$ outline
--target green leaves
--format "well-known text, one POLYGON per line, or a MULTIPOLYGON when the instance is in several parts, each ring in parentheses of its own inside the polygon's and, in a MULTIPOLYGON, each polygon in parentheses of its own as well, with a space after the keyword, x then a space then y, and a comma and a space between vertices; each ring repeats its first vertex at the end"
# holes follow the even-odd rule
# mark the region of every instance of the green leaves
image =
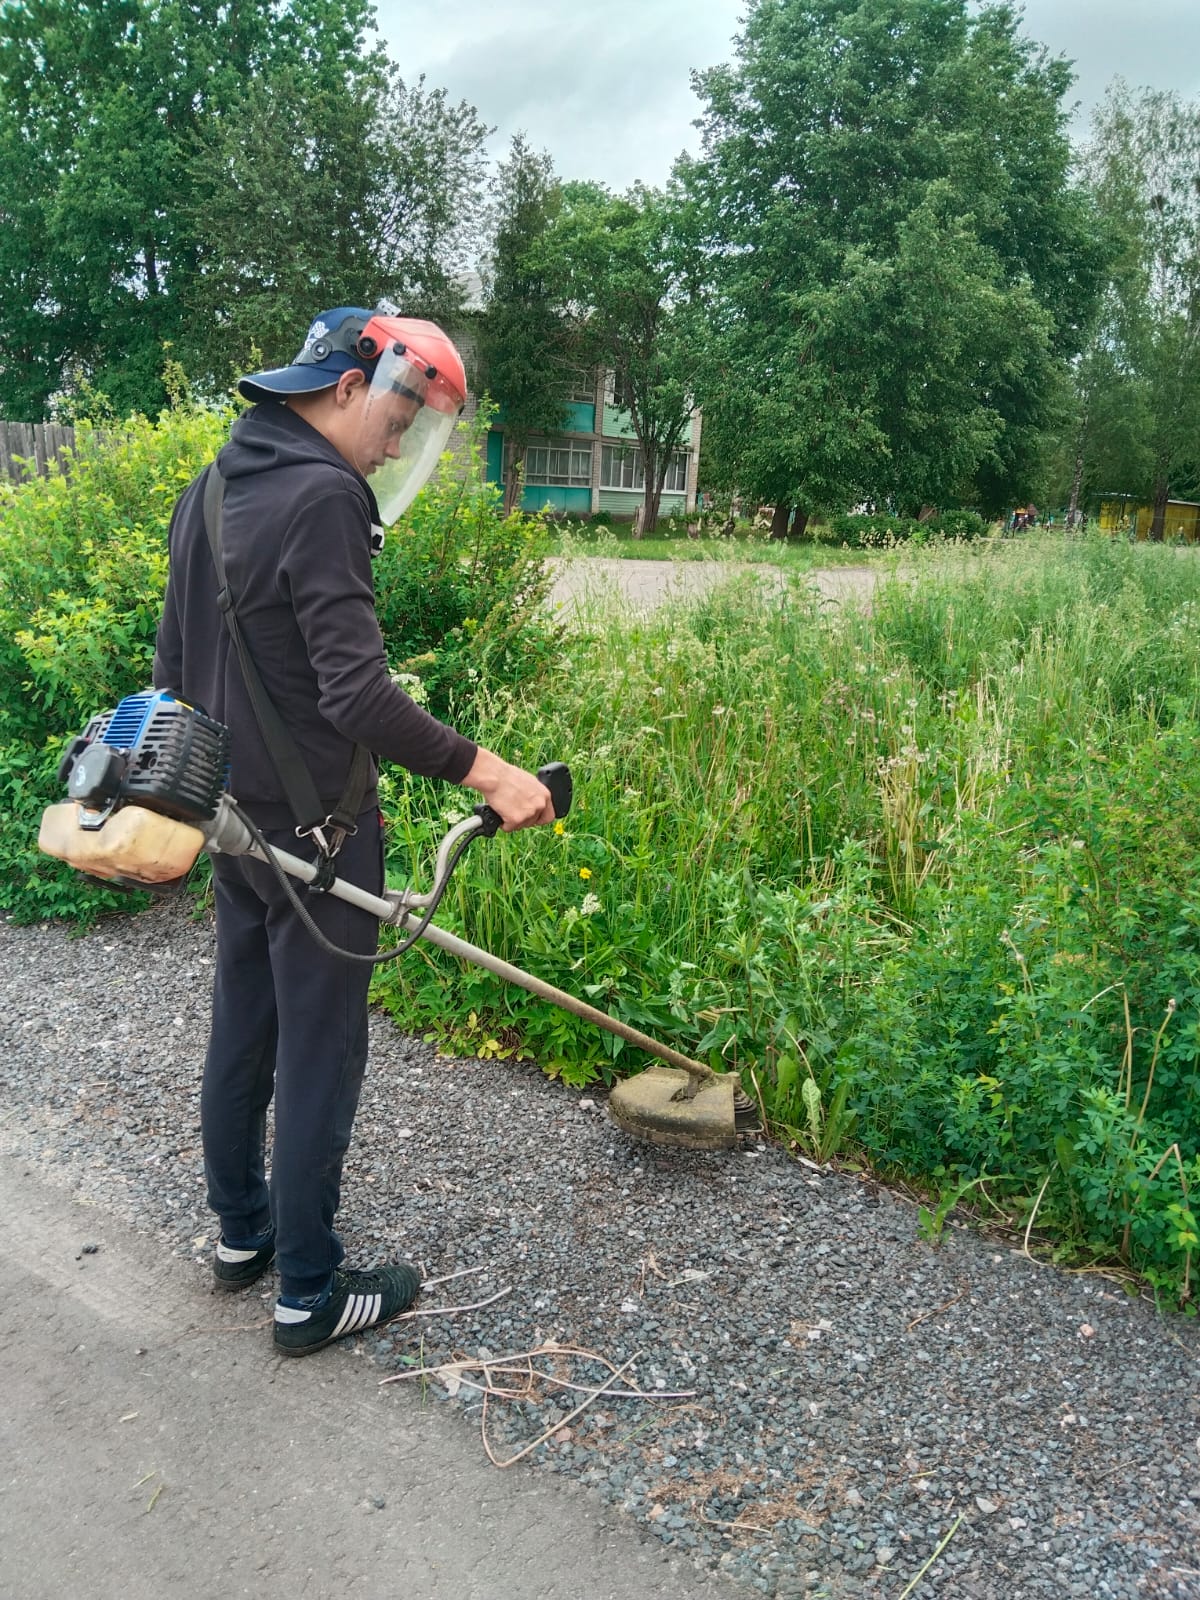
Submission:
POLYGON ((679 197, 636 186, 625 196, 614 196, 598 184, 573 183, 563 186, 562 205, 549 241, 565 279, 567 300, 577 325, 578 347, 586 360, 612 370, 615 382, 613 399, 619 410, 628 410, 644 463, 646 491, 642 532, 653 532, 669 460, 689 426, 694 400, 697 330, 678 289, 683 266, 678 230, 681 224, 679 197))
POLYGON ((0 806, 6 821, 0 833, 0 896, 7 911, 23 919, 69 915, 87 920, 130 901, 37 854, 35 842, 41 807, 63 797, 55 774, 64 745, 90 718, 150 683, 154 639, 165 581, 167 525, 177 495, 221 443, 228 418, 184 406, 153 424, 142 417, 108 425, 103 440, 81 425, 70 470, 0 489, 0 806))
POLYGON ((189 5, 138 0, 88 7, 50 0, 6 8, 0 66, 0 416, 32 420, 86 379, 110 398, 119 414, 156 410, 166 397, 162 372, 166 345, 208 393, 223 395, 255 344, 270 359, 290 359, 309 318, 322 307, 390 295, 416 314, 445 314, 462 301, 456 277, 473 251, 486 132, 471 106, 452 104, 444 92, 401 82, 382 50, 367 43, 373 12, 359 0, 296 0, 282 7, 258 0, 231 8, 208 0, 189 5))
POLYGON ((562 201, 549 156, 531 150, 521 135, 517 135, 491 186, 494 234, 483 321, 483 385, 502 410, 506 456, 504 475, 506 510, 514 510, 520 497, 522 465, 530 438, 560 431, 567 411, 573 329, 566 313, 566 276, 556 253, 553 227, 562 201))
POLYGON ((1150 536, 1163 537, 1162 509, 1168 497, 1191 499, 1200 491, 1200 109, 1172 94, 1142 91, 1135 95, 1118 81, 1097 116, 1083 164, 1102 220, 1110 261, 1109 281, 1087 348, 1076 369, 1071 444, 1076 485, 1093 492, 1118 488, 1155 504, 1157 514, 1150 536))
POLYGON ((749 11, 735 63, 696 78, 706 104, 704 159, 680 168, 680 179, 696 209, 703 275, 714 302, 711 335, 699 367, 706 433, 720 475, 761 500, 835 512, 863 499, 905 511, 977 498, 992 510, 1027 471, 1049 416, 1052 377, 1096 291, 1087 209, 1070 196, 1062 98, 1070 78, 1063 63, 1045 60, 1020 34, 1013 12, 996 8, 974 16, 964 0, 891 0, 868 6, 849 0, 759 0, 749 11))
POLYGON ((542 563, 549 531, 538 519, 501 511, 495 486, 484 483, 478 454, 491 417, 485 406, 467 434, 459 467, 439 473, 391 532, 375 567, 376 605, 392 671, 417 675, 428 709, 469 732, 477 725, 477 700, 487 702, 493 689, 510 690, 540 677, 557 652, 559 628, 542 609, 551 579, 542 563))

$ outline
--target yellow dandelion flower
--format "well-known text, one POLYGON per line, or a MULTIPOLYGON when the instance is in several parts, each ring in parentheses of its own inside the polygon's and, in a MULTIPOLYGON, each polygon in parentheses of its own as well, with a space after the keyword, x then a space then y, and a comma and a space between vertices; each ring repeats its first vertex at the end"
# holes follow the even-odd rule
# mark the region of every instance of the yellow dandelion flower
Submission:
POLYGON ((554 825, 554 831, 555 835, 562 837, 565 833, 565 824, 561 821, 556 821, 554 825))
POLYGON ((579 877, 583 880, 588 880, 592 877, 592 873, 590 869, 586 867, 581 867, 579 870, 579 877))

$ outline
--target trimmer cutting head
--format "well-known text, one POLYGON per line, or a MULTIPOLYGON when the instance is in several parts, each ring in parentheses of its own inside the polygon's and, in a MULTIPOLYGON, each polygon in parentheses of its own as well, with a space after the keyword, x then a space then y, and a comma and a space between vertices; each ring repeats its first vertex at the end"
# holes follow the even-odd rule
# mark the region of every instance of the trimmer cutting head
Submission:
POLYGON ((657 1145, 698 1150, 717 1150, 733 1148, 742 1125, 753 1126, 757 1121, 752 1103, 741 1091, 736 1074, 720 1074, 693 1090, 689 1074, 680 1068, 655 1066, 617 1084, 609 1096, 608 1109, 614 1121, 628 1136, 657 1145))

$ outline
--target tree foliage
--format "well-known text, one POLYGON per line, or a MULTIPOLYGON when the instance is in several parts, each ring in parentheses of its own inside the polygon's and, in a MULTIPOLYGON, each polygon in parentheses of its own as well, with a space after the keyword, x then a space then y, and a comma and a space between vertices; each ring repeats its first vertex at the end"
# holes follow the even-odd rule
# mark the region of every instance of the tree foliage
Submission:
POLYGON ((1110 279, 1091 339, 1075 373, 1074 468, 1086 491, 1123 491, 1154 503, 1152 537, 1162 538, 1167 499, 1200 495, 1200 105, 1171 94, 1145 91, 1135 95, 1118 81, 1097 115, 1084 163, 1114 257, 1110 279))
POLYGON ((404 86, 370 35, 373 12, 365 0, 254 0, 231 7, 216 0, 43 0, 6 0, 0 45, 0 413, 34 419, 83 379, 110 396, 117 410, 158 409, 165 345, 197 376, 220 390, 253 343, 271 357, 293 354, 298 326, 319 307, 387 292, 417 311, 439 310, 454 299, 453 279, 482 177, 483 129, 470 106, 450 106, 443 92, 404 86))
POLYGON ((1016 11, 1004 4, 977 11, 960 0, 753 0, 734 62, 695 77, 705 107, 703 157, 676 172, 696 207, 694 273, 713 301, 712 332, 701 369, 706 432, 740 488, 777 505, 835 509, 858 500, 888 501, 902 510, 973 499, 990 508, 1021 488, 1037 457, 1062 362, 1078 348, 1097 288, 1102 258, 1085 194, 1068 183, 1069 149, 1061 100, 1071 81, 1067 65, 1020 35, 1016 11))
POLYGON ((613 370, 618 401, 628 411, 642 457, 645 485, 642 532, 654 530, 671 455, 683 440, 693 410, 694 346, 695 331, 679 282, 681 217, 671 197, 637 184, 622 197, 595 183, 570 183, 563 187, 563 203, 553 238, 582 349, 591 361, 613 370))
POLYGON ((502 409, 505 455, 505 510, 512 511, 520 499, 524 458, 531 439, 563 428, 573 341, 563 299, 563 276, 550 242, 562 195, 549 155, 532 150, 520 133, 513 138, 508 159, 500 164, 491 186, 492 240, 485 281, 485 311, 482 330, 482 354, 486 389, 502 409))

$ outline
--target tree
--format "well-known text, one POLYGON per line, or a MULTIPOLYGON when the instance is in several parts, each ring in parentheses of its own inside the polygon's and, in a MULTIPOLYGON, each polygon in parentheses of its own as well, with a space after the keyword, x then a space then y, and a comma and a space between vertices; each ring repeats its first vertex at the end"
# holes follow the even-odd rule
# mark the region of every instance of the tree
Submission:
POLYGON ((1135 96, 1118 81, 1097 115, 1084 164, 1116 255, 1104 310, 1080 376, 1081 411, 1092 425, 1081 439, 1080 455, 1090 454, 1096 487, 1120 488, 1153 502, 1151 538, 1163 538, 1166 506, 1171 494, 1190 496, 1200 491, 1200 103, 1185 102, 1173 94, 1144 91, 1135 96))
POLYGON ((82 380, 109 394, 118 412, 161 404, 164 346, 222 388, 249 339, 278 355, 294 353, 298 329, 316 306, 354 300, 393 286, 425 310, 448 299, 463 218, 471 213, 482 173, 482 130, 470 107, 451 108, 440 93, 400 85, 382 50, 367 45, 374 14, 367 0, 241 0, 41 0, 36 4, 6 4, 0 56, 0 284, 17 291, 0 306, 0 413, 34 418, 82 380))
POLYGON ((641 533, 655 530, 669 462, 685 436, 693 410, 692 388, 694 327, 680 275, 682 218, 673 198, 637 184, 626 196, 613 196, 602 184, 564 184, 562 209, 552 238, 568 285, 568 300, 579 327, 580 347, 591 361, 613 369, 619 402, 628 410, 642 459, 645 489, 641 533))
POLYGON ((744 491, 776 504, 776 532, 813 509, 833 509, 868 499, 908 510, 965 499, 994 507, 1023 483, 1041 448, 1059 369, 1078 346, 1098 287, 1101 255, 1086 196, 1068 183, 1069 150, 1061 101, 1071 80, 1067 66, 1020 36, 1013 8, 1000 4, 976 13, 965 0, 753 0, 733 63, 695 76, 705 106, 703 158, 676 169, 698 217, 694 262, 714 309, 700 380, 706 428, 744 491))
POLYGON ((521 495, 524 459, 531 439, 561 429, 565 418, 568 371, 571 357, 571 332, 563 299, 563 275, 549 239, 562 201, 550 156, 531 150, 521 134, 513 137, 508 160, 500 164, 491 187, 494 234, 486 273, 482 349, 484 380, 489 393, 501 408, 505 448, 504 511, 514 510, 521 495))
POLYGON ((336 89, 289 69, 271 75, 257 92, 214 119, 188 165, 188 212, 198 251, 182 355, 188 371, 222 388, 255 348, 266 363, 289 360, 296 349, 298 326, 320 305, 374 304, 386 296, 412 315, 451 318, 461 307, 460 270, 467 265, 483 180, 483 144, 488 132, 468 104, 451 105, 444 91, 405 85, 385 59, 376 59, 336 89))

